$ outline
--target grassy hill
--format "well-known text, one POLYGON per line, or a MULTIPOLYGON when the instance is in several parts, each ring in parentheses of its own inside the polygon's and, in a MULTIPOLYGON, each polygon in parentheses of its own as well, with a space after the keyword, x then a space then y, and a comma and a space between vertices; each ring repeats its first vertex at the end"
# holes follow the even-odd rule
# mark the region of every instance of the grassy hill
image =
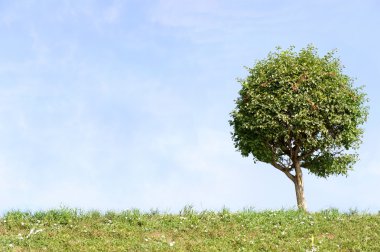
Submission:
POLYGON ((63 209, 32 213, 28 212, 12 211, 0 218, 0 247, 2 251, 314 251, 380 251, 380 214, 369 214, 352 211, 348 213, 340 213, 336 210, 332 209, 310 214, 293 210, 269 211, 258 212, 250 210, 233 213, 225 209, 218 212, 205 211, 197 213, 187 206, 178 214, 169 214, 152 211, 148 213, 142 213, 136 209, 118 213, 110 212, 102 214, 96 211, 87 212, 71 209, 63 209))

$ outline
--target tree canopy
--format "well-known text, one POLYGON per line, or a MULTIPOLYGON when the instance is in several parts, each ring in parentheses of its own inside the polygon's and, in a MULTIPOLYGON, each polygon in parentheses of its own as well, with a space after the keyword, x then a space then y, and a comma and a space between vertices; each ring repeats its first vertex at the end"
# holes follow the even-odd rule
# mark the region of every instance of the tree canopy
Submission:
POLYGON ((320 177, 325 177, 341 174, 346 175, 357 159, 356 151, 359 146, 363 130, 360 126, 366 121, 368 110, 366 106, 366 96, 362 91, 362 87, 353 87, 354 80, 343 72, 343 65, 332 50, 321 58, 314 46, 310 45, 297 52, 291 47, 285 50, 278 49, 274 52, 269 53, 267 58, 260 60, 251 68, 247 68, 249 74, 247 78, 239 80, 241 87, 236 103, 236 108, 232 111, 230 123, 233 129, 232 136, 235 146, 243 156, 253 155, 254 160, 271 164, 283 172, 294 182, 297 175, 297 165, 320 177))

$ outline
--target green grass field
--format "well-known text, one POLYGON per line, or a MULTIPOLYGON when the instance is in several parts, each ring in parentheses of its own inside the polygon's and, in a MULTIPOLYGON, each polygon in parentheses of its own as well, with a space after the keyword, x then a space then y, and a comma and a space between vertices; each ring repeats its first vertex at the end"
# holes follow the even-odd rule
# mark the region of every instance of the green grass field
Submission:
POLYGON ((143 213, 137 210, 133 210, 122 212, 109 212, 102 214, 96 211, 88 212, 64 208, 42 212, 29 212, 11 211, 0 218, 0 245, 2 251, 314 251, 380 251, 380 214, 369 214, 352 211, 348 213, 340 213, 336 210, 332 209, 310 214, 294 210, 266 211, 259 212, 251 210, 236 212, 231 212, 225 209, 218 212, 205 211, 201 212, 194 212, 191 207, 186 207, 178 214, 161 213, 154 211, 143 213))

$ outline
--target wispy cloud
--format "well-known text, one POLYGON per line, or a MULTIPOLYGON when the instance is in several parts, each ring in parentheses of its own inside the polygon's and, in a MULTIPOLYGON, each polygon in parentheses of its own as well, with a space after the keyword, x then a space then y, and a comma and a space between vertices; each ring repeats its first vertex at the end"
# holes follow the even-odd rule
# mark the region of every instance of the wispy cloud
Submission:
POLYGON ((109 6, 105 9, 104 14, 104 18, 106 22, 110 23, 114 23, 118 21, 120 17, 121 13, 121 10, 122 6, 120 1, 116 2, 116 1, 109 6))
POLYGON ((160 24, 165 26, 178 27, 194 28, 203 26, 210 27, 211 23, 210 21, 212 20, 217 12, 218 2, 216 1, 202 1, 198 0, 194 1, 188 1, 188 0, 179 2, 172 0, 161 0, 152 10, 151 17, 152 21, 160 24))

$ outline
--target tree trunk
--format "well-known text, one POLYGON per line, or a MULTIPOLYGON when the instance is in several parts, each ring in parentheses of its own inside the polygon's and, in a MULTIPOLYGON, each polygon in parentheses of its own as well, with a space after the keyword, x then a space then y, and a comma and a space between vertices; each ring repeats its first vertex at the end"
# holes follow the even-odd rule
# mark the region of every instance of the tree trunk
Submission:
POLYGON ((304 195, 304 188, 302 171, 300 166, 300 162, 298 161, 294 163, 295 167, 295 180, 294 180, 296 195, 297 201, 297 205, 299 210, 307 211, 307 206, 306 201, 304 195))

